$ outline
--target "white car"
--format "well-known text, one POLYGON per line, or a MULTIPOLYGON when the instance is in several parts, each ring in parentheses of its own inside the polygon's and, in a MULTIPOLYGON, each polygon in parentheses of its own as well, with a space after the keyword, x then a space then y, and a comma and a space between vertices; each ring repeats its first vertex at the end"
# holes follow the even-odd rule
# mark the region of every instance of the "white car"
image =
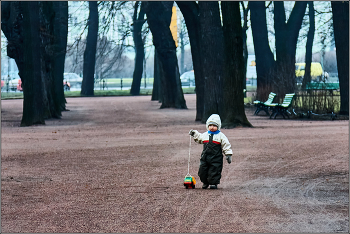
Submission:
POLYGON ((195 81, 194 70, 193 70, 191 71, 190 71, 183 73, 180 77, 181 82, 182 86, 195 86, 195 81))
POLYGON ((64 82, 68 82, 70 83, 70 87, 77 86, 80 88, 81 88, 83 78, 81 77, 75 73, 64 73, 64 82))

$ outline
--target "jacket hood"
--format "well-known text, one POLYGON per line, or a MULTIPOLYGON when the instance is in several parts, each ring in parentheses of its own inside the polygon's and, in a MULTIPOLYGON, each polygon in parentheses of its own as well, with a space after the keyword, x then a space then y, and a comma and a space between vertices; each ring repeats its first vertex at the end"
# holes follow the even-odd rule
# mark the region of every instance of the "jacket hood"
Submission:
POLYGON ((209 132, 209 130, 208 125, 211 124, 216 124, 218 126, 218 130, 222 129, 221 128, 221 120, 219 115, 217 114, 213 114, 207 119, 206 123, 206 127, 209 132))

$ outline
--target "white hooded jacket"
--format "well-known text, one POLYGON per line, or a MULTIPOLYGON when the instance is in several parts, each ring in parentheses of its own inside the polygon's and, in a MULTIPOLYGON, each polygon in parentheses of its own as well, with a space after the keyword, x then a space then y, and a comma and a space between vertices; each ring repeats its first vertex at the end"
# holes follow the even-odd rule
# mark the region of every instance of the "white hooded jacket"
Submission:
POLYGON ((223 152, 226 155, 232 155, 232 151, 230 142, 229 142, 227 137, 220 131, 221 125, 221 121, 220 116, 216 114, 212 114, 208 119, 206 122, 206 126, 208 131, 203 133, 199 133, 197 130, 193 130, 194 134, 193 137, 195 142, 202 144, 205 143, 209 142, 209 138, 210 134, 213 134, 213 143, 220 144, 223 152), (218 130, 214 133, 210 132, 208 127, 210 124, 214 124, 218 126, 218 130))

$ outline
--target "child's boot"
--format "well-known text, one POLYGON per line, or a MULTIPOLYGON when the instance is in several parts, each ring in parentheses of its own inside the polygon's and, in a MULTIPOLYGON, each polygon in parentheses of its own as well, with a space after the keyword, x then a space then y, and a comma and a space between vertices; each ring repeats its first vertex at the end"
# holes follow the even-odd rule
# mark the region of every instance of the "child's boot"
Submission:
POLYGON ((212 185, 211 184, 210 189, 217 189, 217 185, 212 185))
POLYGON ((210 184, 203 184, 202 189, 207 189, 209 185, 210 184))

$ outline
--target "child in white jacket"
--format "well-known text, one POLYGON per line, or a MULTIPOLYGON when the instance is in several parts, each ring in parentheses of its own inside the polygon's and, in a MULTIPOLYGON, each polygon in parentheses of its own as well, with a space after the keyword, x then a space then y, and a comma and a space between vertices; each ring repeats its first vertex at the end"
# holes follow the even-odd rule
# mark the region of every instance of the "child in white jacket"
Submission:
POLYGON ((190 130, 189 134, 193 137, 195 142, 202 144, 204 144, 202 154, 201 153, 200 165, 198 175, 200 179, 203 184, 202 188, 206 190, 210 184, 210 189, 217 189, 217 184, 221 183, 220 182, 223 163, 223 152, 226 156, 227 163, 231 163, 232 157, 232 152, 231 145, 226 136, 220 131, 221 125, 221 121, 220 116, 216 114, 212 114, 206 122, 207 132, 201 134, 196 130, 190 130))

